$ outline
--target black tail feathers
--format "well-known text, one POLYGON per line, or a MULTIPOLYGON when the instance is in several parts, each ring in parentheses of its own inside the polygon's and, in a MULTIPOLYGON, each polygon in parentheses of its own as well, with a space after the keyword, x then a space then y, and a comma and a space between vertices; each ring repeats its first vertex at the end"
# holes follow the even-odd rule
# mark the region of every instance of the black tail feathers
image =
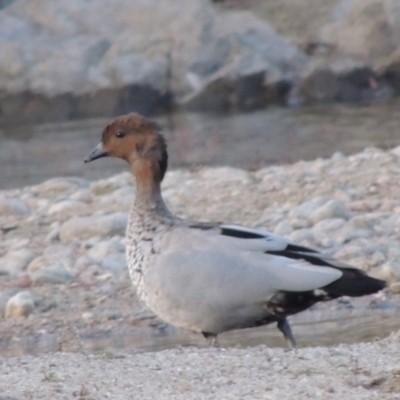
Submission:
POLYGON ((322 288, 325 290, 331 295, 338 296, 345 296, 356 297, 375 293, 385 288, 386 286, 386 282, 382 280, 371 277, 367 275, 362 271, 354 269, 341 269, 343 276, 334 282, 322 288))

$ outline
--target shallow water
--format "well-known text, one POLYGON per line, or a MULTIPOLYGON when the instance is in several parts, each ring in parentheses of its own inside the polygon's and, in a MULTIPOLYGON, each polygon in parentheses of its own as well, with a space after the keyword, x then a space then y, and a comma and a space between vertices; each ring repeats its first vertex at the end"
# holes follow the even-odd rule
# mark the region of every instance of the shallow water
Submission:
MULTIPOLYGON (((11 343, 0 343, 0 354, 4 356, 17 356, 25 354, 37 354, 58 351, 67 351, 82 352, 86 354, 102 354, 109 356, 140 351, 158 351, 181 346, 208 347, 208 341, 200 334, 174 328, 168 325, 158 325, 152 327, 148 325, 130 326, 116 322, 115 328, 108 330, 94 330, 85 332, 69 327, 75 333, 69 336, 68 343, 64 342, 60 334, 49 334, 44 331, 18 338, 14 338, 11 343)), ((395 306, 389 310, 359 309, 355 310, 323 311, 318 312, 310 311, 291 317, 290 322, 299 347, 320 346, 334 346, 343 343, 351 343, 364 342, 385 338, 391 333, 400 329, 399 309, 395 306)), ((276 327, 276 323, 265 327, 234 331, 219 335, 218 342, 221 347, 252 347, 260 345, 288 348, 280 332, 276 327)))
MULTIPOLYGON (((168 140, 170 152, 170 163, 172 167, 204 165, 229 165, 252 169, 274 163, 287 163, 303 159, 310 160, 319 157, 327 157, 338 151, 348 154, 356 152, 372 145, 385 148, 400 145, 400 100, 388 102, 375 103, 371 106, 347 106, 342 105, 301 108, 296 109, 272 108, 247 114, 217 115, 186 113, 179 113, 157 119, 164 129, 168 140)), ((126 169, 120 160, 104 159, 94 164, 84 165, 83 159, 99 140, 101 130, 107 120, 97 119, 44 125, 11 127, 0 129, 0 189, 19 187, 34 184, 55 176, 79 176, 90 179, 105 178, 126 169)))

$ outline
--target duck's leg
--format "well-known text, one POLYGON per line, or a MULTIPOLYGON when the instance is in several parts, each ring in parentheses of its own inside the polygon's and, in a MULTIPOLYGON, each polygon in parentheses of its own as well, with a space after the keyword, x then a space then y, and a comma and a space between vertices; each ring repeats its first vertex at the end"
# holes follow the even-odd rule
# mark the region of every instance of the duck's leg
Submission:
POLYGON ((202 332, 203 336, 207 339, 209 340, 209 347, 218 347, 218 345, 217 334, 215 334, 207 332, 202 332))
POLYGON ((283 318, 278 320, 277 325, 278 329, 282 332, 286 340, 289 347, 292 348, 296 348, 296 341, 294 337, 289 323, 286 318, 283 318))

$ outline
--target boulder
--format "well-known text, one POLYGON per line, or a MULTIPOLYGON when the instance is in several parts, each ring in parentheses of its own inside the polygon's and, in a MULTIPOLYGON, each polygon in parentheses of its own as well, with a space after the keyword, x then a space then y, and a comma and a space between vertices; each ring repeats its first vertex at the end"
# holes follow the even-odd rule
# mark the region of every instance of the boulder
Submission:
MULTIPOLYGON (((261 106, 282 95, 281 82, 290 82, 306 64, 307 57, 303 52, 280 37, 266 22, 247 12, 217 12, 208 0, 138 0, 134 2, 126 0, 87 2, 83 0, 20 0, 0 10, 0 53, 8 56, 0 58, 0 119, 27 119, 33 121, 48 119, 64 119, 111 115, 133 110, 145 113, 152 113, 170 105, 173 97, 186 99, 189 94, 198 90, 215 92, 213 81, 220 79, 229 87, 227 96, 228 106, 249 109, 261 106), (234 93, 233 101, 230 91, 234 93)), ((203 108, 192 99, 187 107, 203 108)))

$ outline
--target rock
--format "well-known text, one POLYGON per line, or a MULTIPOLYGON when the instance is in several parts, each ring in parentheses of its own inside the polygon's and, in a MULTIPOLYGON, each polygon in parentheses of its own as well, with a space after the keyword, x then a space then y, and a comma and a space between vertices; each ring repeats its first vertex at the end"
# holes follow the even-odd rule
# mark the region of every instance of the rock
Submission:
POLYGON ((56 266, 51 266, 42 268, 37 270, 31 274, 32 283, 35 285, 52 284, 66 284, 74 279, 75 275, 61 266, 54 265, 56 266))
POLYGON ((111 4, 104 0, 91 4, 77 0, 35 2, 35 8, 15 1, 0 13, 0 53, 9 55, 0 59, 0 91, 9 92, 8 96, 0 96, 0 105, 3 120, 51 120, 51 115, 46 115, 46 109, 60 119, 112 116, 134 110, 148 114, 170 106, 173 97, 179 98, 203 87, 209 98, 218 93, 222 102, 241 109, 252 109, 280 99, 308 60, 304 53, 281 37, 266 22, 247 12, 218 13, 208 0, 174 1, 141 1, 117 0, 111 4), (228 89, 214 91, 216 75, 228 89), (102 21, 106 13, 107 25, 102 21))
POLYGON ((89 184, 89 182, 83 179, 75 177, 53 178, 31 188, 32 192, 36 194, 39 194, 44 197, 51 198, 56 198, 61 195, 65 195, 72 192, 76 191, 77 189, 87 187, 89 184))
POLYGON ((111 271, 116 273, 127 272, 127 268, 126 259, 124 254, 113 254, 103 258, 100 263, 103 268, 111 271))
POLYGON ((6 198, 6 197, 0 195, 0 216, 5 215, 27 215, 31 212, 30 211, 26 205, 25 204, 25 203, 17 199, 6 198))
POLYGON ((212 169, 207 168, 202 170, 198 176, 202 179, 211 181, 215 182, 220 181, 225 183, 232 182, 250 183, 250 176, 248 172, 238 168, 228 167, 217 167, 212 169))
POLYGON ((121 242, 120 240, 111 240, 109 241, 102 241, 98 243, 97 243, 89 250, 88 254, 92 259, 99 260, 103 259, 106 256, 111 253, 119 252, 123 253, 125 251, 125 247, 121 242))
POLYGON ((14 250, 9 251, 5 256, 0 259, 0 271, 6 271, 12 275, 17 274, 24 271, 32 260, 36 257, 36 252, 31 249, 27 248, 22 249, 14 250))
POLYGON ((87 205, 79 201, 71 200, 65 200, 54 204, 48 209, 47 214, 52 215, 56 214, 59 215, 61 214, 63 218, 70 216, 77 215, 81 215, 87 213, 88 209, 87 205))
POLYGON ((347 208, 344 202, 339 200, 330 200, 316 210, 310 215, 310 219, 314 225, 315 224, 322 220, 336 218, 347 219, 349 215, 347 208))
POLYGON ((304 202, 299 205, 294 207, 289 211, 288 218, 290 222, 297 219, 302 220, 308 220, 313 213, 322 205, 326 203, 329 199, 322 197, 315 199, 304 202))
POLYGON ((128 216, 123 213, 116 213, 108 215, 100 216, 78 217, 71 218, 62 225, 60 231, 60 240, 64 243, 70 243, 76 241, 86 240, 92 237, 107 237, 117 235, 121 236, 125 234, 128 216))
POLYGON ((27 271, 31 273, 43 268, 57 266, 68 269, 72 267, 74 263, 73 256, 73 248, 63 245, 59 244, 55 244, 49 246, 45 248, 42 255, 34 259, 27 267, 27 271))
POLYGON ((287 221, 282 221, 275 227, 274 232, 275 234, 283 236, 287 236, 293 232, 293 228, 291 224, 287 221))
POLYGON ((372 64, 383 57, 388 56, 394 49, 391 39, 392 32, 388 22, 388 16, 383 0, 357 0, 347 13, 342 14, 342 18, 338 18, 335 22, 329 23, 321 29, 319 38, 321 42, 326 43, 335 48, 338 52, 356 57, 372 64))
POLYGON ((5 314, 5 318, 16 317, 26 317, 32 313, 34 309, 34 302, 32 298, 31 293, 27 291, 22 291, 24 292, 20 292, 9 299, 6 305, 5 314))
POLYGON ((329 219, 325 219, 318 222, 313 226, 313 230, 321 232, 328 233, 328 234, 333 231, 336 231, 341 228, 346 224, 346 220, 342 218, 333 218, 329 219))

